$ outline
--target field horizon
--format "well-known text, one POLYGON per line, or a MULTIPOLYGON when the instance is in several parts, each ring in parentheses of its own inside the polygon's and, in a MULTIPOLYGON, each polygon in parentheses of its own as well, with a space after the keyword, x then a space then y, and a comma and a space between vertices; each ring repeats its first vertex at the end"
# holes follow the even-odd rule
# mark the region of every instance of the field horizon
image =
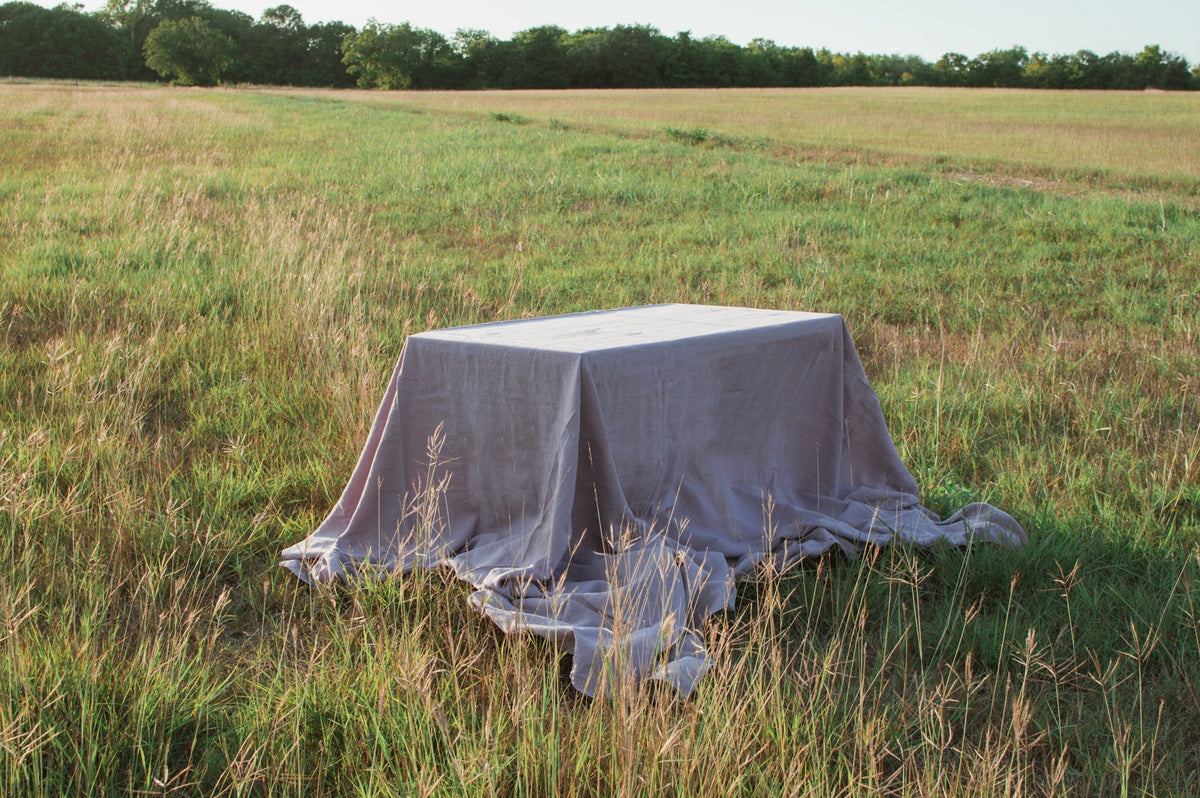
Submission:
POLYGON ((446 93, 0 83, 0 431, 0 784, 11 794, 583 795, 628 794, 1180 794, 1197 789, 1200 724, 1200 478, 1200 95, 930 89, 676 90, 446 93), (857 559, 826 557, 781 574, 764 569, 738 584, 738 607, 701 630, 716 665, 689 700, 634 686, 614 701, 586 701, 562 678, 563 656, 536 637, 506 637, 467 607, 468 587, 437 571, 329 589, 307 588, 277 565, 279 550, 303 538, 328 513, 350 473, 406 335, 437 327, 666 301, 838 312, 846 319, 902 459, 921 485, 923 503, 944 517, 972 500, 1011 511, 1031 537, 1025 549, 874 550, 857 559))

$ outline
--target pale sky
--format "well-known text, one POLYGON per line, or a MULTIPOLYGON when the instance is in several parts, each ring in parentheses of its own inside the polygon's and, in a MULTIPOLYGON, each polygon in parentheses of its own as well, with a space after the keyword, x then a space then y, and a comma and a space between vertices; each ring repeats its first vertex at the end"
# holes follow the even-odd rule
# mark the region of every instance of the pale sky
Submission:
MULTIPOLYGON (((718 34, 742 45, 759 36, 783 45, 875 54, 916 54, 931 62, 948 50, 972 56, 994 49, 1021 45, 1030 50, 1062 55, 1086 48, 1102 55, 1115 50, 1136 55, 1148 43, 1185 58, 1192 67, 1200 60, 1200 0, 851 0, 613 0, 584 4, 547 0, 426 0, 420 3, 398 3, 385 0, 289 0, 308 24, 340 20, 360 28, 372 17, 388 24, 406 22, 450 36, 459 28, 481 28, 504 40, 527 28, 554 23, 571 32, 586 27, 612 27, 619 24, 649 24, 670 36, 687 29, 696 38, 718 34)), ((243 11, 256 18, 282 0, 209 0, 216 7, 243 11)))

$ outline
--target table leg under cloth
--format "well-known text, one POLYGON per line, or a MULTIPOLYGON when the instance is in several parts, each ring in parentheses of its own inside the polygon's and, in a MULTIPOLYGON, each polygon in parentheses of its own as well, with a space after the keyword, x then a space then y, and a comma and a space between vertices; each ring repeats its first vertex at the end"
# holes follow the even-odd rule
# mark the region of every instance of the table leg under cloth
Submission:
POLYGON ((687 695, 710 664, 697 632, 706 616, 733 606, 733 578, 769 556, 784 566, 838 546, 852 554, 868 544, 964 545, 975 540, 1021 546, 1025 533, 1011 516, 986 504, 970 504, 944 522, 919 504, 918 486, 899 459, 842 317, 836 315, 687 305, 662 305, 472 326, 409 336, 350 481, 328 518, 306 539, 283 551, 283 564, 303 580, 320 582, 445 565, 476 588, 471 602, 506 631, 528 630, 555 641, 573 654, 572 683, 586 695, 605 694, 620 680, 659 679, 687 695))

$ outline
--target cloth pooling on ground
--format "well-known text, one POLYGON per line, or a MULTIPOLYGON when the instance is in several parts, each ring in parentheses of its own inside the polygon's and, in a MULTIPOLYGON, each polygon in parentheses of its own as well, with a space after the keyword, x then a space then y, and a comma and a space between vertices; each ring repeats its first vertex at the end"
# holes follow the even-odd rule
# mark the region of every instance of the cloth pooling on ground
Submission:
POLYGON ((656 305, 430 331, 408 337, 350 481, 330 515, 309 537, 283 551, 283 565, 305 580, 320 582, 444 565, 475 587, 471 602, 507 632, 527 630, 555 641, 573 654, 571 682, 586 695, 606 694, 623 680, 660 679, 687 695, 710 664, 698 634, 705 617, 733 606, 735 577, 769 557, 782 567, 837 547, 853 555, 867 545, 989 542, 1021 546, 1025 533, 1011 515, 976 502, 943 521, 920 505, 918 486, 899 458, 842 317, 836 315, 690 305, 656 305))

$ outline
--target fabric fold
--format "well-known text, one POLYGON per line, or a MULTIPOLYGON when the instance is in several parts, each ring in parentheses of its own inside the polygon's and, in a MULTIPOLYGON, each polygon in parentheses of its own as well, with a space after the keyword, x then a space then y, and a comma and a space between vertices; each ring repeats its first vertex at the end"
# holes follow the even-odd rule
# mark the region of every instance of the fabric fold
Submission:
POLYGON ((305 581, 323 582, 445 565, 477 588, 471 604, 507 632, 528 631, 558 643, 573 655, 572 684, 588 695, 608 695, 624 684, 654 679, 688 694, 711 664, 698 632, 707 616, 733 606, 735 577, 768 558, 783 566, 837 547, 853 555, 867 545, 1024 544, 1026 534, 1010 515, 985 504, 970 504, 944 521, 920 505, 917 484, 899 458, 844 321, 838 315, 687 305, 661 305, 440 330, 409 336, 346 489, 326 520, 306 539, 284 550, 282 564, 305 581))

